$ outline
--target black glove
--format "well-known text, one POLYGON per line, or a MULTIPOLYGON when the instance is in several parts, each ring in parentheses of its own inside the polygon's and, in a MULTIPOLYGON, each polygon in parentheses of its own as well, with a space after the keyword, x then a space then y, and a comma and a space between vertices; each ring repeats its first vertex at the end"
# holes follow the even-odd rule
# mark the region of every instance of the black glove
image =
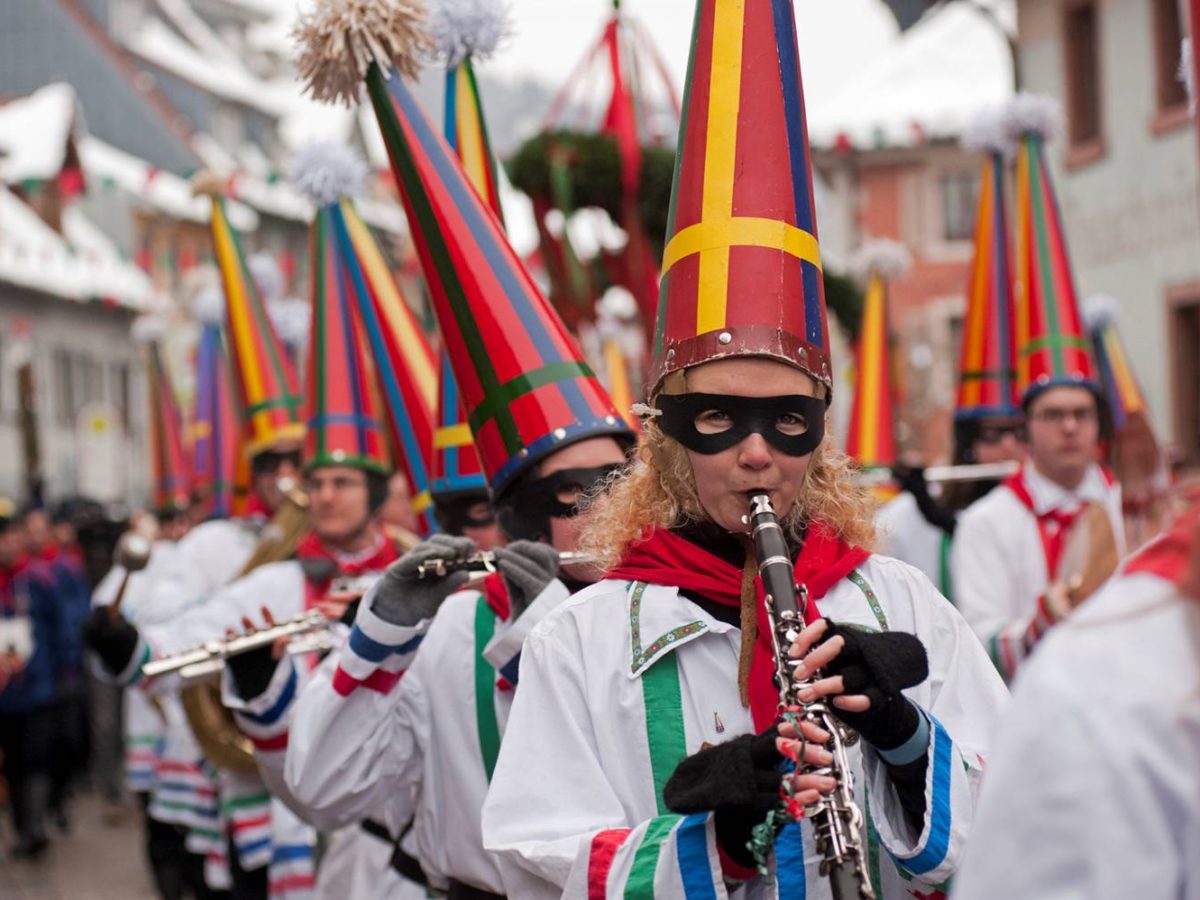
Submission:
POLYGON ((784 759, 776 747, 778 728, 774 725, 759 735, 747 735, 704 749, 680 762, 664 787, 663 796, 666 806, 674 812, 684 814, 713 811, 717 841, 735 862, 747 868, 754 867, 754 858, 748 847, 753 829, 781 804, 782 773, 780 767, 784 759))
POLYGON ((559 552, 546 543, 521 540, 495 550, 496 564, 508 590, 511 603, 511 618, 514 622, 538 595, 557 577, 560 561, 559 552))
POLYGON ((919 712, 903 695, 902 690, 922 683, 929 675, 928 660, 924 646, 916 636, 905 632, 869 632, 827 621, 830 626, 822 642, 840 634, 845 639, 845 648, 823 670, 824 677, 842 676, 846 694, 864 694, 871 702, 870 710, 860 713, 848 712, 830 704, 829 710, 846 724, 858 731, 862 738, 877 749, 888 750, 901 746, 916 732, 919 724, 919 712))
POLYGON ((432 576, 421 578, 418 573, 421 564, 440 559, 449 562, 466 559, 478 552, 476 544, 468 538, 437 534, 419 544, 390 566, 384 576, 368 593, 364 599, 365 606, 375 615, 392 625, 411 627, 435 614, 442 601, 468 581, 470 577, 466 571, 452 572, 442 577, 432 576))
POLYGON ((267 645, 242 654, 228 657, 225 664, 230 673, 235 691, 244 700, 251 700, 262 695, 268 688, 280 661, 275 659, 272 646, 267 645))
POLYGON ((106 607, 95 607, 83 623, 82 634, 84 643, 96 653, 106 670, 115 677, 127 668, 131 661, 139 640, 138 630, 120 615, 113 621, 110 616, 110 610, 106 607))

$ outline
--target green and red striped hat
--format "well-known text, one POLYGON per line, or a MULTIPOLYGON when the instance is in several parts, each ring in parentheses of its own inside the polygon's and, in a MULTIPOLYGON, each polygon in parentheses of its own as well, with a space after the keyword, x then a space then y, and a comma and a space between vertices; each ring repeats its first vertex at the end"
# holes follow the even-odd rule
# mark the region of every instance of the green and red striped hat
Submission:
POLYGON ((512 249, 496 216, 473 187, 460 162, 402 80, 396 66, 413 75, 426 44, 420 13, 382 2, 378 22, 387 22, 387 33, 365 34, 362 15, 350 15, 333 0, 326 0, 301 22, 301 55, 297 65, 318 99, 355 98, 358 88, 354 76, 363 77, 389 153, 443 339, 486 477, 498 501, 515 480, 552 452, 580 440, 606 434, 632 443, 633 435, 582 356, 579 347, 512 249), (387 58, 380 58, 372 48, 389 48, 387 58))
POLYGON ((1057 103, 1050 98, 1021 94, 1012 101, 1006 115, 1010 132, 1017 138, 1016 209, 1016 305, 1017 391, 1023 405, 1043 390, 1055 386, 1085 386, 1100 396, 1101 392, 1090 343, 1084 329, 1063 223, 1044 149, 1053 132, 1058 115, 1057 103))

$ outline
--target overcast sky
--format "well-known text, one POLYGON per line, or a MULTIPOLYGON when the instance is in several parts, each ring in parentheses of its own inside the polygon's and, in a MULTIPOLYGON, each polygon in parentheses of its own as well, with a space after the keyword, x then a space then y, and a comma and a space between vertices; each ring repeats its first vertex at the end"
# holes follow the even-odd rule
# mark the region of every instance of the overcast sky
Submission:
MULTIPOLYGON (((897 33, 897 25, 878 0, 796 0, 799 42, 806 92, 811 99, 829 96, 843 80, 852 76, 860 65, 897 33)), ((516 33, 487 65, 485 70, 512 77, 528 74, 556 83, 563 80, 596 39, 611 9, 610 0, 510 0, 516 33)), ((640 19, 651 30, 679 88, 686 72, 695 0, 623 0, 623 9, 640 19)))

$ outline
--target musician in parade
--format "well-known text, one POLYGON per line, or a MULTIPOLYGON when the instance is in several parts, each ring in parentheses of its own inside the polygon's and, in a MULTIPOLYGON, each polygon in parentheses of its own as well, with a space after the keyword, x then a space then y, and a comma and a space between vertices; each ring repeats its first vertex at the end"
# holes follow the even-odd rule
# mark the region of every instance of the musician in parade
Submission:
POLYGON ((1196 690, 1200 659, 1200 498, 1193 494, 1191 505, 1170 530, 1124 561, 1119 572, 1094 598, 1054 631, 1022 671, 984 783, 973 842, 956 883, 955 897, 970 900, 993 898, 1171 898, 1195 896, 1200 886, 1200 866, 1192 839, 1200 825, 1196 690))
POLYGON ((1041 98, 1019 96, 1008 113, 1019 142, 1018 154, 1017 345, 1016 390, 1025 418, 1024 438, 1028 459, 1019 473, 966 510, 959 519, 951 560, 955 603, 985 646, 1005 680, 1010 679, 1048 631, 1098 588, 1124 553, 1124 529, 1119 485, 1099 463, 1108 417, 1093 358, 1083 332, 1066 246, 1053 196, 1030 187, 1037 178, 1051 186, 1041 150, 1053 111, 1041 98), (1081 554, 1064 554, 1074 528, 1093 528, 1097 536, 1081 554), (1028 245, 1036 227, 1038 235, 1062 250, 1045 256, 1028 245))
POLYGON ((903 563, 872 555, 871 503, 852 483, 845 460, 823 440, 831 378, 793 10, 773 16, 772 4, 700 0, 697 11, 689 91, 668 234, 656 353, 639 460, 589 518, 581 545, 608 565, 607 579, 575 596, 533 629, 522 652, 521 679, 483 816, 485 846, 500 856, 511 897, 618 897, 637 890, 661 896, 828 896, 811 821, 796 822, 798 809, 852 786, 862 823, 839 817, 857 885, 872 885, 879 897, 907 897, 909 889, 931 891, 954 872, 962 856, 993 725, 1007 694, 967 625, 923 575, 903 563), (852 749, 809 722, 789 723, 781 734, 804 742, 781 741, 774 635, 755 578, 760 549, 747 544, 752 494, 770 501, 794 559, 806 626, 781 652, 798 661, 799 701, 828 697, 832 714, 862 736, 852 749), (830 747, 850 761, 841 788, 821 769, 831 762, 830 747), (730 44, 743 46, 743 66, 720 65, 730 44), (785 780, 796 802, 780 821, 785 780), (785 774, 784 753, 798 757, 798 771, 785 774))
MULTIPOLYGON (((575 548, 577 502, 623 465, 633 434, 582 360, 577 345, 527 273, 499 226, 397 74, 387 79, 372 69, 374 106, 383 127, 467 425, 474 438, 498 524, 511 543, 493 552, 495 570, 480 582, 465 584, 478 547, 471 539, 438 534, 406 555, 365 598, 332 672, 318 672, 296 703, 287 738, 286 785, 309 819, 325 830, 380 814, 393 834, 412 813, 415 854, 431 881, 458 898, 503 896, 505 889, 495 862, 482 845, 478 819, 516 684, 522 638, 541 618, 590 577, 588 568, 562 564, 560 554, 575 548), (451 262, 483 253, 489 266, 455 266, 451 262), (445 571, 442 578, 422 577, 421 568, 445 571), (423 218, 432 208, 440 225, 432 228, 423 218), (416 159, 420 172, 403 161, 416 159)), ((447 509, 463 530, 481 515, 476 494, 464 519, 447 509)))

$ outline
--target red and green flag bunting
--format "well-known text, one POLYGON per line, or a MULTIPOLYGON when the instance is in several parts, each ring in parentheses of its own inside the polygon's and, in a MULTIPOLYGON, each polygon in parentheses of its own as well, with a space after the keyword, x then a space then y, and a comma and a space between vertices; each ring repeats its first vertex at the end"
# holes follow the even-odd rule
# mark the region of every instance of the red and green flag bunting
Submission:
POLYGON ((147 347, 147 370, 150 395, 150 413, 151 467, 153 482, 153 505, 155 510, 164 513, 177 513, 186 510, 189 505, 191 484, 188 469, 181 412, 157 345, 150 343, 147 347))
POLYGON ((306 417, 305 466, 308 470, 329 465, 343 465, 381 473, 390 471, 386 441, 377 412, 359 337, 356 308, 365 286, 350 243, 341 239, 346 227, 340 208, 336 204, 318 209, 310 234, 311 266, 311 348, 306 386, 306 417))
POLYGON ((886 304, 886 287, 881 275, 872 274, 867 290, 861 330, 856 351, 856 383, 846 447, 847 454, 856 460, 863 469, 889 469, 896 464, 896 450, 894 413, 896 394, 892 371, 886 304))
POLYGON ((960 422, 989 417, 1015 417, 1021 413, 1015 385, 1014 302, 1008 224, 1005 196, 1005 163, 1001 153, 991 152, 983 164, 972 269, 963 329, 955 419, 960 422))
POLYGON ((1016 305, 1017 391, 1023 403, 1039 391, 1054 385, 1083 385, 1099 391, 1089 340, 1084 333, 1064 228, 1045 155, 1044 139, 1037 133, 1026 133, 1020 140, 1017 159, 1017 236, 1016 305))
POLYGON ((579 349, 510 246, 496 217, 488 210, 440 133, 434 128, 396 72, 387 77, 373 64, 367 73, 367 85, 403 199, 442 335, 461 393, 464 409, 494 496, 500 497, 513 479, 559 447, 582 438, 604 434, 629 438, 629 430, 580 354, 579 349))
POLYGON ((236 233, 228 219, 223 200, 215 195, 212 199, 212 229, 215 253, 226 300, 226 321, 240 408, 247 441, 246 452, 252 456, 279 443, 300 442, 304 431, 300 407, 301 403, 295 372, 252 277, 236 233))
POLYGON ((832 383, 828 332, 813 195, 810 157, 793 0, 698 0, 665 252, 655 342, 652 395, 671 372, 730 355, 769 356, 796 366, 830 388, 832 383))
POLYGON ((208 322, 202 328, 197 349, 195 406, 192 424, 192 467, 194 491, 203 507, 205 518, 228 518, 235 515, 235 485, 238 475, 241 436, 238 421, 228 355, 220 325, 208 322))

